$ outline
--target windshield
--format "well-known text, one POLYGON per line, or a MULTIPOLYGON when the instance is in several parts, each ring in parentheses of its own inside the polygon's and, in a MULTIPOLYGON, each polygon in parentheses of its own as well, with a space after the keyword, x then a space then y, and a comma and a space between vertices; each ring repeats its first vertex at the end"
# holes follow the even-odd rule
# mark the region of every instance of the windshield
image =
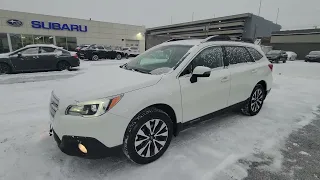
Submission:
POLYGON ((150 73, 155 70, 160 69, 170 69, 174 67, 179 61, 188 51, 192 46, 180 45, 170 45, 166 46, 161 46, 150 50, 138 56, 134 59, 127 63, 125 67, 127 69, 131 69, 136 70, 142 72, 150 73))
POLYGON ((311 55, 320 55, 320 51, 312 51, 308 54, 311 55))
POLYGON ((272 50, 267 53, 268 54, 280 54, 282 52, 279 50, 272 50))

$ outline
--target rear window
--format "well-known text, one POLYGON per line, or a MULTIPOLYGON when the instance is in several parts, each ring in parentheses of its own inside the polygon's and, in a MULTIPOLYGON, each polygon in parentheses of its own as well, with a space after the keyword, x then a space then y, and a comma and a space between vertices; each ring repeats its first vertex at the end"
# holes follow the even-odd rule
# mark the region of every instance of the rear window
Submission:
POLYGON ((312 51, 308 54, 313 55, 320 55, 320 51, 312 51))
POLYGON ((254 59, 256 61, 257 61, 263 58, 263 55, 255 49, 250 47, 247 47, 248 50, 254 59))
POLYGON ((67 50, 61 49, 56 49, 55 48, 54 53, 61 52, 63 56, 64 55, 69 56, 70 54, 67 50))
POLYGON ((135 50, 139 49, 135 47, 132 47, 130 49, 135 50))

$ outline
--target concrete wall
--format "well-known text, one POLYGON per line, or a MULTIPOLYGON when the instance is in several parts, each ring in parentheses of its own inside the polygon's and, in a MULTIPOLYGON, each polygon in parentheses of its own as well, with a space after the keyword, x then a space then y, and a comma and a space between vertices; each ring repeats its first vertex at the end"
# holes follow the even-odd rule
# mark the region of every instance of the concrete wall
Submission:
POLYGON ((303 35, 290 35, 276 36, 272 36, 271 39, 271 43, 320 43, 320 34, 307 34, 303 35))
POLYGON ((145 48, 144 37, 145 27, 143 26, 128 25, 124 24, 112 23, 80 19, 61 17, 44 15, 28 13, 4 10, 0 10, 0 33, 25 34, 41 35, 60 36, 77 37, 77 44, 100 44, 116 46, 125 46, 125 39, 134 40, 140 40, 139 49, 143 52, 145 48), (31 27, 31 20, 37 20, 47 22, 58 22, 61 24, 75 24, 86 25, 88 28, 88 32, 74 32, 65 30, 61 31, 59 30, 55 30, 35 29, 31 27), (22 27, 13 27, 8 25, 6 21, 10 19, 16 19, 21 21, 24 23, 22 27))
POLYGON ((273 47, 273 49, 279 49, 287 51, 292 51, 297 53, 298 55, 298 59, 304 59, 305 56, 311 51, 320 51, 320 34, 297 34, 293 35, 280 35, 272 36, 271 39, 271 43, 273 47))

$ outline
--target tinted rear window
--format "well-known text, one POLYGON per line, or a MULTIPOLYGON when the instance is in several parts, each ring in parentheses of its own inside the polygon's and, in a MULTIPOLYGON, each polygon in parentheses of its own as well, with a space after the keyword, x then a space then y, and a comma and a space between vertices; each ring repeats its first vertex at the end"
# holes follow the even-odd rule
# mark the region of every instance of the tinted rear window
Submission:
POLYGON ((320 55, 320 51, 312 51, 308 54, 313 55, 320 55))

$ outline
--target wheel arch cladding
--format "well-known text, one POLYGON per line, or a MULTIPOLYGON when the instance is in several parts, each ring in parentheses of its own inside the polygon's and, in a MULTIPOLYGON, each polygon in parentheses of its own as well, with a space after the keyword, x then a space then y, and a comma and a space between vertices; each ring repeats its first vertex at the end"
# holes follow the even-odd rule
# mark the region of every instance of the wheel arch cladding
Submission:
MULTIPOLYGON (((153 107, 161 110, 168 114, 171 120, 172 120, 173 126, 173 135, 176 136, 177 136, 179 132, 178 128, 176 114, 173 108, 170 106, 166 104, 154 104, 152 105, 151 105, 143 109, 136 114, 135 117, 141 112, 146 109, 149 108, 153 107)), ((131 120, 132 121, 134 118, 131 120)))
POLYGON ((262 85, 266 93, 267 89, 267 85, 265 81, 263 80, 260 81, 256 84, 258 84, 262 85))
POLYGON ((11 72, 13 70, 13 66, 10 64, 6 62, 0 62, 0 64, 2 64, 6 65, 10 68, 11 72))

